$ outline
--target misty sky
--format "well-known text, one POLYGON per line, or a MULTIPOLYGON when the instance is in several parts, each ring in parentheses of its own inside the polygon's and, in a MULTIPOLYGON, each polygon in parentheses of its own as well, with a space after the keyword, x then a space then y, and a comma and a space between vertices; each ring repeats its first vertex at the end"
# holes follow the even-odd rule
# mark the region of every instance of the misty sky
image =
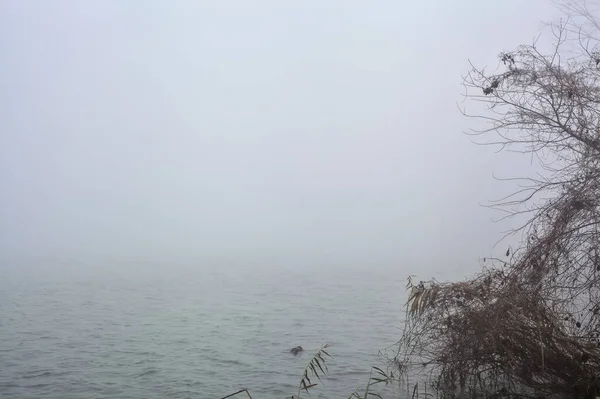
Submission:
POLYGON ((495 69, 499 52, 533 40, 542 27, 541 22, 557 15, 549 2, 540 0, 464 1, 115 1, 7 0, 0 2, 0 252, 5 257, 44 256, 82 260, 99 259, 127 260, 222 259, 239 264, 349 264, 398 266, 411 272, 475 269, 478 256, 487 256, 507 225, 493 224, 494 213, 478 205, 511 190, 493 179, 491 174, 510 175, 527 173, 529 160, 500 154, 473 144, 462 132, 477 123, 461 116, 457 107, 462 92, 461 77, 469 68, 468 60, 495 69))

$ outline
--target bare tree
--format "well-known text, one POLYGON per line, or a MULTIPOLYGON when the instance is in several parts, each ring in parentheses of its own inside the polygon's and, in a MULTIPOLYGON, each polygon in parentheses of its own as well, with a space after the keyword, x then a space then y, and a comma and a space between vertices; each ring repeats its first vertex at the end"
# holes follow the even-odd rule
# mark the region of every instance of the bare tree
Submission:
POLYGON ((405 371, 417 365, 431 376, 440 393, 450 396, 459 395, 531 396, 548 395, 584 397, 600 394, 600 51, 600 9, 582 0, 560 4, 567 18, 547 28, 554 45, 550 51, 544 51, 538 41, 499 55, 501 72, 491 74, 473 66, 464 80, 468 100, 485 105, 484 113, 466 116, 482 120, 487 128, 469 133, 484 139, 484 143, 534 156, 543 170, 538 176, 516 178, 520 185, 518 191, 490 204, 510 218, 516 215, 528 215, 527 221, 512 232, 525 232, 524 242, 515 255, 508 252, 506 260, 490 259, 480 274, 466 282, 441 284, 434 281, 408 285, 411 291, 405 331, 393 362, 405 371))

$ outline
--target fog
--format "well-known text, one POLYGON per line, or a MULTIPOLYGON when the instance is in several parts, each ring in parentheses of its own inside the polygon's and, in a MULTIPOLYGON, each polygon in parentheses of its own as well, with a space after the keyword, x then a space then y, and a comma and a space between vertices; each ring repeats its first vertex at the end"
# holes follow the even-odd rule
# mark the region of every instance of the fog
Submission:
POLYGON ((247 267, 290 265, 297 267, 391 267, 425 275, 471 272, 478 267, 478 257, 505 252, 507 243, 494 247, 508 225, 491 221, 497 216, 479 204, 509 192, 512 187, 494 180, 491 173, 506 176, 531 173, 529 158, 495 153, 492 148, 474 145, 463 132, 478 123, 461 115, 461 78, 473 64, 497 68, 497 53, 531 41, 556 13, 549 1, 448 1, 408 2, 394 1, 294 2, 272 1, 12 1, 0 3, 0 187, 0 253, 4 259, 42 258, 90 263, 113 262, 192 263, 201 267, 216 262, 247 267))

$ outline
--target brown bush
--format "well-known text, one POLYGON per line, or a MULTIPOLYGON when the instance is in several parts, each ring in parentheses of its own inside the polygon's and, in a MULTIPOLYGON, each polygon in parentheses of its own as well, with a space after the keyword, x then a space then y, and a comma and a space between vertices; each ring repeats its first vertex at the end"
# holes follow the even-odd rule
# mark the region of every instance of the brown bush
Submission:
POLYGON ((409 296, 406 325, 396 356, 391 361, 405 373, 419 371, 430 376, 430 381, 442 396, 483 397, 509 396, 516 397, 594 397, 600 394, 600 138, 600 16, 584 2, 572 2, 561 5, 569 14, 569 22, 549 27, 554 39, 553 50, 545 54, 535 42, 499 56, 503 71, 491 75, 473 67, 464 80, 468 99, 484 103, 487 107, 483 114, 473 116, 483 119, 490 127, 470 134, 483 137, 496 136, 488 143, 534 155, 543 169, 543 175, 533 178, 518 178, 521 190, 489 205, 504 212, 507 217, 528 215, 527 222, 512 232, 524 232, 526 237, 520 249, 505 261, 498 259, 486 260, 484 269, 474 278, 457 283, 422 282, 414 285, 409 279, 409 296))

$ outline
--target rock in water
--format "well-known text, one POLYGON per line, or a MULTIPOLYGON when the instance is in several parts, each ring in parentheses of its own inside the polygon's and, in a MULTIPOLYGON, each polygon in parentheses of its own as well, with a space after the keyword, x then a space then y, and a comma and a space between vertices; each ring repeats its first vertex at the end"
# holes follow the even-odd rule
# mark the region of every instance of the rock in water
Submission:
POLYGON ((304 350, 303 349, 301 346, 297 346, 297 347, 291 349, 290 352, 295 355, 296 355, 304 350))

